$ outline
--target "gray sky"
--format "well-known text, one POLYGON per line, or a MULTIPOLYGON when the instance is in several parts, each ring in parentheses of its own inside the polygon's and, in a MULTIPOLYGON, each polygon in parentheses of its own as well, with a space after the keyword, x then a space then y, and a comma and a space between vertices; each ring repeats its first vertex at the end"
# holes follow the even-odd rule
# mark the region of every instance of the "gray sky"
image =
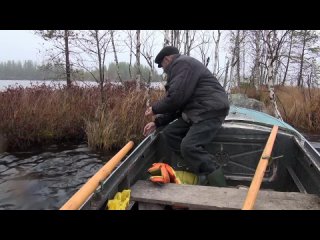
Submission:
MULTIPOLYGON (((31 60, 35 61, 40 64, 45 58, 45 49, 50 47, 50 43, 46 42, 40 37, 34 34, 33 30, 0 30, 0 62, 10 60, 19 61, 31 60)), ((124 61, 129 62, 129 54, 126 52, 118 52, 118 58, 119 62, 124 61)), ((115 61, 114 60, 113 54, 109 54, 107 59, 107 63, 115 61)), ((141 56, 141 64, 147 65, 146 61, 141 56)), ((156 46, 156 48, 160 50, 162 46, 156 46)))
MULTIPOLYGON (((33 30, 0 30, 0 61, 14 60, 17 61, 31 60, 36 61, 40 64, 44 58, 44 53, 45 48, 50 46, 48 42, 45 41, 40 37, 34 34, 33 30)), ((128 53, 124 52, 125 53, 119 53, 119 61, 129 61, 128 53)), ((113 61, 113 55, 109 56, 110 61, 113 61)), ((142 56, 140 61, 143 61, 142 56)), ((160 51, 160 46, 157 46, 159 49, 160 51)))
MULTIPOLYGON (((34 31, 30 30, 0 30, 0 62, 5 61, 11 60, 20 61, 31 60, 35 61, 40 64, 44 60, 46 59, 45 53, 45 49, 50 48, 50 43, 45 41, 40 37, 34 34, 34 31)), ((158 53, 162 47, 163 39, 163 35, 160 31, 156 31, 155 44, 153 50, 154 54, 158 53)), ((119 49, 118 55, 118 59, 121 63, 121 61, 129 62, 129 54, 127 50, 123 50, 119 49)), ((223 65, 225 61, 223 52, 223 49, 220 45, 220 64, 223 65)), ((109 53, 107 57, 107 63, 113 62, 114 58, 113 53, 109 53)), ((197 51, 192 51, 191 55, 199 59, 201 59, 198 55, 197 51)), ((141 55, 141 64, 147 65, 145 60, 141 55)), ((155 69, 160 73, 162 73, 162 70, 157 68, 155 64, 155 69)), ((212 68, 212 60, 208 67, 212 68)), ((121 44, 124 46, 124 43, 121 44)))
POLYGON ((17 61, 31 60, 36 61, 40 63, 42 59, 42 55, 38 51, 43 48, 43 44, 46 44, 44 40, 37 36, 31 31, 23 30, 0 30, 0 61, 14 60, 17 61))

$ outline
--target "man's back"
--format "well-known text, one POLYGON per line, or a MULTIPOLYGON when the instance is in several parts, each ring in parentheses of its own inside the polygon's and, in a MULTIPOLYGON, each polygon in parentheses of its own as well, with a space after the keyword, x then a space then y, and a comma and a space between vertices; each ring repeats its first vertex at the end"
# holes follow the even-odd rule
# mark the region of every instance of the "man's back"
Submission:
POLYGON ((216 117, 225 116, 228 114, 229 107, 229 103, 227 95, 225 91, 219 82, 208 69, 208 68, 199 61, 191 57, 183 55, 177 55, 168 70, 168 82, 169 88, 174 88, 172 90, 188 96, 184 101, 181 111, 185 113, 193 122, 199 122, 199 121, 216 117), (180 78, 176 77, 182 72, 184 72, 180 78), (180 84, 175 83, 170 81, 180 81, 180 84))

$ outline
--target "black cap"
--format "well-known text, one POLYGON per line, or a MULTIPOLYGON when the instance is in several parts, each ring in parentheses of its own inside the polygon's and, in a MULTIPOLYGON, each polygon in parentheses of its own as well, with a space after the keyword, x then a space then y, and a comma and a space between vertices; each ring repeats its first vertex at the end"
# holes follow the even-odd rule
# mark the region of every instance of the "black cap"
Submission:
POLYGON ((155 63, 159 64, 158 65, 158 68, 162 68, 161 63, 164 57, 167 56, 175 54, 179 54, 179 50, 176 47, 172 46, 167 46, 163 48, 158 54, 155 59, 155 63))

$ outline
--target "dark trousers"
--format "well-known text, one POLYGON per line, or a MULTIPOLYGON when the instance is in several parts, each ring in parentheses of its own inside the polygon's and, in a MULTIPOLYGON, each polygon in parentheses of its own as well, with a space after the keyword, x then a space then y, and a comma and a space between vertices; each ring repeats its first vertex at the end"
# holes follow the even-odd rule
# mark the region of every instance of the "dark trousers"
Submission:
POLYGON ((217 132, 222 124, 222 119, 211 119, 202 121, 198 123, 188 123, 181 118, 178 118, 177 120, 170 124, 163 130, 163 134, 165 138, 167 144, 170 149, 175 152, 181 154, 184 160, 189 166, 190 170, 197 174, 202 175, 207 175, 215 170, 220 167, 215 160, 215 157, 208 152, 204 147, 208 143, 212 142, 217 132))

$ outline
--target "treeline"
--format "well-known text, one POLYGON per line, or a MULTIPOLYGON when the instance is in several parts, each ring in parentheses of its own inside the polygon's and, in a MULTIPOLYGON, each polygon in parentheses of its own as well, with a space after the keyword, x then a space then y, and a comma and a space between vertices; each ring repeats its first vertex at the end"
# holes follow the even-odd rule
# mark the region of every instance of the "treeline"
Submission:
MULTIPOLYGON (((122 79, 123 80, 132 80, 136 78, 137 72, 137 66, 135 65, 132 67, 130 72, 129 63, 123 62, 119 62, 119 72, 122 79)), ((120 81, 117 73, 117 68, 116 64, 112 62, 108 66, 106 71, 106 75, 108 80, 116 81, 120 81)), ((148 82, 150 75, 150 68, 146 66, 140 64, 141 80, 144 82, 148 82)), ((162 77, 155 71, 153 71, 153 75, 152 79, 149 80, 151 81, 155 81, 155 82, 163 80, 162 79, 162 77)), ((90 73, 86 72, 84 73, 83 74, 83 79, 85 79, 94 80, 94 79, 90 73)), ((97 77, 98 75, 98 70, 93 72, 97 77)))
MULTIPOLYGON (((35 62, 31 60, 27 60, 23 62, 10 60, 5 62, 0 62, 0 80, 66 80, 65 70, 62 65, 42 64, 40 65, 35 62)), ((131 66, 131 70, 129 70, 129 63, 123 62, 119 62, 119 71, 121 76, 123 80, 130 80, 135 79, 137 72, 136 66, 131 66)), ((94 71, 90 73, 81 69, 73 69, 71 74, 73 80, 86 80, 93 81, 96 79, 91 75, 98 76, 98 70, 94 71)), ((105 75, 107 80, 114 81, 119 81, 116 64, 111 62, 106 69, 105 75)), ((140 67, 142 81, 147 82, 150 74, 150 69, 142 64, 140 67)), ((152 81, 161 81, 161 76, 154 70, 153 77, 152 81)))
POLYGON ((10 61, 10 60, 6 62, 0 62, 0 79, 3 80, 35 80, 44 79, 44 74, 40 69, 36 62, 29 60, 23 62, 19 61, 10 61))

